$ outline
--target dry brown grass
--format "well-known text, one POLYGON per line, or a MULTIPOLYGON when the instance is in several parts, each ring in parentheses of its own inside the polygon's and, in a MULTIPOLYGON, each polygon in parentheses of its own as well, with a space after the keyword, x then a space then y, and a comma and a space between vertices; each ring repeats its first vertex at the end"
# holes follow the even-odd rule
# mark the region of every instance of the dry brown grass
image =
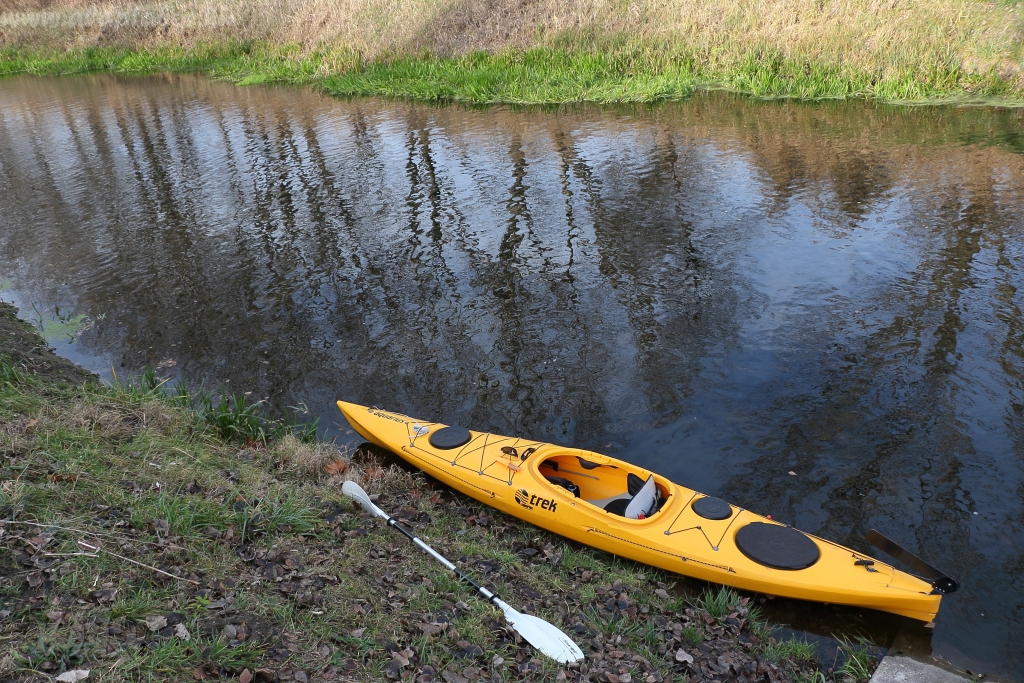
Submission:
POLYGON ((287 434, 272 445, 271 453, 284 471, 308 478, 315 483, 326 478, 328 474, 324 467, 340 460, 347 461, 350 457, 340 449, 332 442, 325 442, 305 443, 292 434, 287 434))
POLYGON ((1008 80, 1020 79, 1024 14, 1020 5, 972 0, 738 0, 535 0, 401 0, 166 0, 158 3, 130 0, 7 0, 0 12, 0 45, 68 48, 90 46, 151 47, 161 45, 186 46, 229 39, 299 45, 305 51, 317 48, 358 54, 366 62, 395 55, 422 54, 449 55, 478 50, 496 51, 569 42, 586 47, 596 40, 623 37, 669 56, 679 45, 721 67, 746 59, 758 49, 816 64, 846 65, 867 73, 932 69, 954 64, 970 72, 995 70, 1008 80))

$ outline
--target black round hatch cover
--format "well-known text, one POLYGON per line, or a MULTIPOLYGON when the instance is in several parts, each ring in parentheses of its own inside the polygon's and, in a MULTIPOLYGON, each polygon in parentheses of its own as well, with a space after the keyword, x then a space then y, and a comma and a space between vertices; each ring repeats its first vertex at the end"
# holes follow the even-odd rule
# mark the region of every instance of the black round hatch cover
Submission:
POLYGON ((456 426, 447 426, 432 433, 429 438, 429 443, 434 447, 438 449, 445 450, 453 449, 466 444, 471 440, 471 435, 468 429, 456 426))
POLYGON ((796 570, 808 568, 816 563, 820 555, 817 545, 806 535, 792 528, 775 524, 755 522, 742 527, 736 535, 736 543, 741 552, 755 562, 776 569, 796 570))
POLYGON ((731 506, 723 500, 717 498, 705 496, 698 499, 692 503, 692 508, 696 514, 706 519, 713 520, 724 520, 730 518, 733 513, 731 506))

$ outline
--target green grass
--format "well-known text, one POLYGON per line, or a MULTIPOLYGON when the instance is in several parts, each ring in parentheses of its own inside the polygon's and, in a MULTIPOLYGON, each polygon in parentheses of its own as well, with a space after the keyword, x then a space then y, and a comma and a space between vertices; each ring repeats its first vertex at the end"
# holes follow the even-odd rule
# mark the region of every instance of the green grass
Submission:
POLYGON ((41 636, 21 650, 14 652, 14 659, 20 664, 29 668, 44 662, 53 662, 61 671, 71 668, 75 668, 90 658, 90 649, 88 644, 76 639, 72 633, 64 635, 55 633, 41 636))
POLYGON ((866 650, 866 644, 863 640, 857 645, 852 644, 848 639, 842 638, 839 647, 844 659, 842 664, 836 672, 858 683, 869 680, 872 674, 874 658, 866 650))
POLYGON ((913 69, 891 69, 883 73, 865 73, 843 62, 813 64, 786 56, 768 47, 748 46, 725 59, 680 43, 607 39, 596 45, 577 40, 561 46, 495 53, 477 52, 449 59, 427 55, 399 57, 364 63, 354 53, 315 51, 301 54, 295 47, 248 43, 197 46, 187 49, 172 47, 128 49, 92 48, 61 52, 10 48, 0 49, 0 76, 20 74, 48 75, 108 72, 130 75, 163 72, 198 72, 244 85, 268 83, 313 84, 324 92, 336 96, 377 96, 432 101, 458 101, 472 103, 555 104, 585 101, 604 103, 649 103, 684 99, 700 88, 725 89, 764 98, 835 99, 858 98, 893 102, 1024 100, 1024 93, 996 72, 968 72, 951 61, 913 69))
POLYGON ((222 394, 218 402, 204 392, 200 394, 198 411, 202 420, 214 428, 220 437, 228 441, 253 442, 267 442, 267 433, 260 412, 260 404, 249 404, 244 395, 236 395, 222 394))
POLYGON ((710 589, 705 591, 699 596, 692 600, 692 605, 696 608, 704 611, 716 619, 725 617, 739 604, 740 598, 738 594, 733 590, 723 586, 716 589, 710 589))
POLYGON ((763 645, 761 649, 762 654, 767 660, 775 662, 785 659, 793 659, 799 661, 814 662, 816 658, 816 646, 805 639, 794 639, 780 641, 770 638, 763 645))
POLYGON ((24 375, 18 367, 6 356, 0 356, 0 388, 5 388, 10 390, 17 391, 17 385, 22 384, 25 380, 24 375))
POLYGON ((794 683, 829 683, 825 675, 822 671, 818 670, 818 671, 803 673, 794 678, 794 683))
MULTIPOLYGON (((287 434, 294 434, 302 443, 313 443, 317 436, 317 420, 310 422, 299 421, 300 414, 309 414, 305 408, 286 410, 282 418, 273 418, 268 415, 262 402, 250 403, 244 393, 232 394, 222 389, 219 395, 215 395, 202 386, 194 392, 190 391, 185 381, 181 378, 172 386, 168 386, 166 379, 158 377, 152 368, 146 368, 141 372, 122 378, 115 373, 110 390, 120 396, 137 401, 159 399, 177 407, 191 409, 197 422, 212 428, 218 437, 229 442, 266 445, 270 441, 279 440, 287 434)), ((3 366, 0 362, 0 386, 3 381, 3 366)))

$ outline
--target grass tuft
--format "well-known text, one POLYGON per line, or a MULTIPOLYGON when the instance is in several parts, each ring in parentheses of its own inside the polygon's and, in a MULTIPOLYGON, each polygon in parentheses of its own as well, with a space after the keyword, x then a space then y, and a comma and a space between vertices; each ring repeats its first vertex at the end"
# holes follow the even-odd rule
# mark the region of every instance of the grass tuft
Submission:
POLYGON ((240 395, 222 394, 219 401, 203 390, 198 396, 198 411, 201 419, 213 428, 219 436, 227 441, 235 441, 245 443, 267 443, 267 433, 260 415, 260 404, 249 404, 244 394, 240 395))
POLYGON ((733 590, 723 586, 716 589, 710 589, 705 591, 698 597, 692 600, 692 605, 697 609, 705 611, 711 616, 717 619, 727 616, 740 602, 740 596, 733 590))
POLYGON ((0 385, 9 388, 14 388, 25 381, 25 376, 10 358, 4 356, 0 356, 0 385))
POLYGON ((855 646, 848 638, 841 638, 839 648, 844 658, 842 665, 837 669, 837 673, 857 683, 869 680, 872 674, 874 658, 867 652, 866 643, 862 640, 855 646))
POLYGON ((794 639, 778 641, 770 637, 762 646, 761 650, 762 654, 767 660, 775 662, 787 659, 808 662, 816 661, 817 650, 815 645, 804 639, 794 639))

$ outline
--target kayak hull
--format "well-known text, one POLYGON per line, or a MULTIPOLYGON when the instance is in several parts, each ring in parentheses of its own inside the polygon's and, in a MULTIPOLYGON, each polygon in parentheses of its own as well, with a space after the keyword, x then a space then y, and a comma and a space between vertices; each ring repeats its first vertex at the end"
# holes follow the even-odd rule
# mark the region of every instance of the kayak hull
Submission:
POLYGON ((526 439, 469 431, 467 443, 451 448, 436 448, 429 437, 448 425, 418 420, 402 415, 341 401, 337 404, 351 425, 363 438, 395 454, 449 486, 485 504, 560 535, 607 552, 676 573, 737 588, 798 599, 871 608, 927 622, 934 621, 942 598, 927 582, 854 550, 805 534, 817 550, 817 559, 807 568, 789 569, 768 566, 752 559, 750 549, 737 542, 739 531, 780 531, 750 524, 785 526, 733 505, 710 520, 693 507, 704 495, 634 465, 601 454, 526 439), (625 492, 630 473, 645 481, 652 475, 664 504, 646 519, 629 519, 587 502, 625 492), (576 484, 579 497, 550 481, 556 477, 576 484))

